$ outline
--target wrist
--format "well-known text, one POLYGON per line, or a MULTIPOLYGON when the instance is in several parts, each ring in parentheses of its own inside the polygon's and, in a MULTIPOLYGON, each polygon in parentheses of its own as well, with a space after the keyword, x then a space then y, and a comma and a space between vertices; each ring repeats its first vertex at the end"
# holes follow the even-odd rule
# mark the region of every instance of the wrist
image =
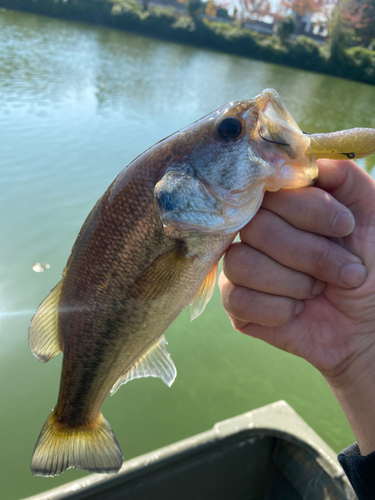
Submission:
POLYGON ((322 371, 323 375, 344 412, 353 431, 362 455, 367 455, 375 450, 375 342, 358 353, 354 354, 333 370, 328 370, 322 371))

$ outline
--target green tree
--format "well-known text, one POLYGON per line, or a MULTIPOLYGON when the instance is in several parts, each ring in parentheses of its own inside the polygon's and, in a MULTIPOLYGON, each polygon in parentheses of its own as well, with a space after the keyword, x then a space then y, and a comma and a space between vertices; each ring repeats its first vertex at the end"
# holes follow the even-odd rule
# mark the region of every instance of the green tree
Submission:
POLYGON ((229 14, 226 8, 224 7, 219 7, 217 10, 217 17, 222 19, 232 21, 232 17, 229 14))
POLYGON ((296 21, 294 17, 292 16, 288 16, 283 18, 278 21, 276 33, 280 40, 282 44, 285 44, 290 38, 295 31, 296 27, 296 21))
POLYGON ((187 11, 195 23, 200 22, 201 20, 205 5, 201 0, 188 0, 187 3, 187 11))
POLYGON ((343 17, 343 4, 338 4, 333 10, 329 25, 329 44, 328 48, 329 52, 329 56, 331 60, 338 64, 343 63, 345 59, 345 50, 349 47, 353 45, 353 30, 350 30, 344 22, 343 17))

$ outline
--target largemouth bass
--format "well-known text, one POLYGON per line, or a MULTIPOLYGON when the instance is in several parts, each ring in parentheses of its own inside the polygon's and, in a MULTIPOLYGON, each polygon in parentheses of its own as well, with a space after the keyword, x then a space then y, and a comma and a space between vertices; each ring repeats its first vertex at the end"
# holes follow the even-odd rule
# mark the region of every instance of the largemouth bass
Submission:
POLYGON ((60 281, 38 308, 30 323, 29 342, 33 354, 44 363, 63 351, 63 363, 58 403, 45 423, 37 442, 31 462, 32 474, 53 477, 73 466, 95 472, 116 473, 122 465, 123 455, 110 426, 100 411, 105 398, 131 379, 150 376, 159 377, 170 387, 176 376, 176 369, 167 350, 164 332, 186 305, 190 304, 192 320, 201 314, 212 294, 216 279, 218 262, 239 231, 257 213, 265 191, 308 186, 319 174, 313 151, 325 157, 366 156, 375 150, 375 131, 371 129, 356 129, 335 134, 308 136, 302 132, 274 90, 267 90, 252 99, 228 104, 150 148, 121 172, 97 203, 82 226, 60 281))

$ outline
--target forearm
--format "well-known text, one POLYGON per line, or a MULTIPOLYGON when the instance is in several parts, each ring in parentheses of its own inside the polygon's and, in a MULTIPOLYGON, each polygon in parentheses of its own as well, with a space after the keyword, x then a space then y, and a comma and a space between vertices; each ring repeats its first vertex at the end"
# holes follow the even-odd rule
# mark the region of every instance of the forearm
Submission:
POLYGON ((342 367, 340 371, 336 370, 336 373, 322 373, 344 412, 353 431, 362 455, 365 456, 375 451, 375 364, 373 360, 375 359, 375 347, 369 346, 361 356, 357 356, 355 360, 347 360, 347 366, 342 367))

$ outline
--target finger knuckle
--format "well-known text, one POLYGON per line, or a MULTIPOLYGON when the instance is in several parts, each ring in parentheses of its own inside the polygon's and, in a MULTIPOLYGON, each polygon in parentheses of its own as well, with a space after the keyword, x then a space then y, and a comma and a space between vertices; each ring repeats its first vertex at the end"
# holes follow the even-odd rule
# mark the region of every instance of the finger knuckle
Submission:
POLYGON ((246 319, 249 314, 249 310, 251 310, 251 291, 242 287, 238 286, 234 286, 229 293, 227 297, 226 310, 233 316, 238 319, 246 319))
POLYGON ((246 273, 248 268, 247 259, 247 255, 249 248, 248 246, 242 243, 234 243, 229 249, 226 254, 224 258, 223 265, 223 269, 224 273, 228 279, 234 282, 238 281, 238 277, 246 273))
POLYGON ((334 264, 334 260, 332 257, 332 251, 330 247, 327 243, 321 243, 317 249, 314 255, 313 261, 313 265, 315 273, 319 276, 323 276, 327 274, 327 271, 331 270, 334 264))
POLYGON ((283 298, 283 299, 278 301, 277 305, 275 307, 273 316, 274 320, 274 326, 280 326, 284 324, 288 323, 294 318, 295 314, 295 300, 287 298, 283 298))

